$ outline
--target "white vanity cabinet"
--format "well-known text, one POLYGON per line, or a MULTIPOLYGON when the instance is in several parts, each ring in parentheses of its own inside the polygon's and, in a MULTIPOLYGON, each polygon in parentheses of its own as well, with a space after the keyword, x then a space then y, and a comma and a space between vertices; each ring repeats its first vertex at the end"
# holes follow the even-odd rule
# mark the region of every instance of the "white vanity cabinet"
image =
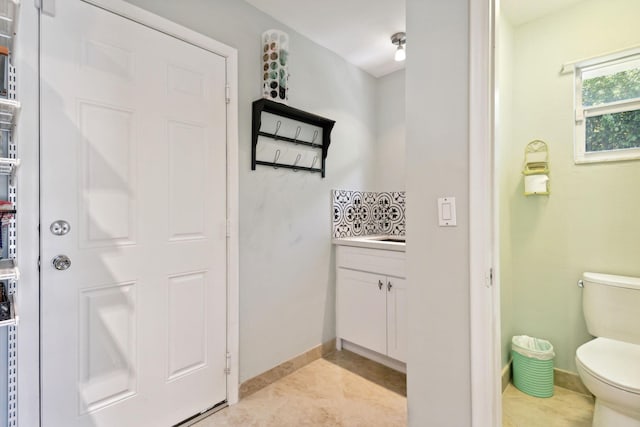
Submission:
POLYGON ((405 252, 396 250, 375 249, 338 245, 336 252, 337 277, 336 306, 336 322, 338 346, 342 345, 343 340, 393 359, 406 363, 407 343, 407 283, 405 279, 405 252))

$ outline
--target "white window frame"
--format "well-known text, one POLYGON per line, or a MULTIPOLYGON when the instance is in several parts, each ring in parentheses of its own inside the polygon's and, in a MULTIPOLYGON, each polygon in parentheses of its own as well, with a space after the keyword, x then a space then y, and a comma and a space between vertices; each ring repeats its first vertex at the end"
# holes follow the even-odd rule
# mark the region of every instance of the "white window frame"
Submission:
POLYGON ((575 64, 574 68, 575 96, 575 106, 574 115, 575 119, 574 142, 575 164, 605 162, 640 159, 640 147, 636 148, 590 152, 586 152, 586 118, 593 117, 609 114, 640 110, 640 98, 627 99, 596 106, 583 107, 582 98, 582 73, 602 68, 615 66, 634 60, 640 60, 640 48, 596 58, 575 64))

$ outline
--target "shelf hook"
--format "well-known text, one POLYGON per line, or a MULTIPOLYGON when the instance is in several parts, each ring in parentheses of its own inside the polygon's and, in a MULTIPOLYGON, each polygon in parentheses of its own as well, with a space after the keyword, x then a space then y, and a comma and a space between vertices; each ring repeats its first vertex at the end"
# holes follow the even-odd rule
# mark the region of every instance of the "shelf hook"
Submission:
POLYGON ((276 124, 276 128, 274 133, 273 136, 276 140, 277 139, 278 133, 280 129, 282 123, 279 119, 276 124))
POLYGON ((300 126, 298 126, 296 130, 296 132, 295 134, 294 141, 292 142, 297 143, 297 140, 301 132, 301 130, 302 130, 300 126))
POLYGON ((311 142, 312 144, 315 143, 316 140, 318 136, 319 132, 317 129, 315 131, 314 129, 313 137, 311 142))
POLYGON ((274 169, 278 169, 278 166, 277 168, 276 164, 280 156, 280 149, 276 149, 274 157, 274 162, 273 160, 274 165, 274 169))
MULTIPOLYGON (((296 167, 301 158, 301 154, 299 152, 296 157, 296 159, 293 164, 292 166, 296 167)), ((298 172, 298 170, 296 169, 292 170, 295 172, 298 172)))

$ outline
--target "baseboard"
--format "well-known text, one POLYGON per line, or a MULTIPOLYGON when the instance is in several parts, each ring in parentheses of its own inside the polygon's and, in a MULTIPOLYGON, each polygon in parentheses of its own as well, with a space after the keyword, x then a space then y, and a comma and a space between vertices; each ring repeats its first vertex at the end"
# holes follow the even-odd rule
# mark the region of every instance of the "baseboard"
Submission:
POLYGON ((395 370, 406 374, 406 364, 402 362, 397 360, 368 349, 357 345, 348 341, 342 340, 342 348, 357 354, 366 358, 395 370))
POLYGON ((512 375, 511 374, 511 369, 512 365, 511 361, 509 361, 502 371, 501 378, 502 392, 504 392, 511 380, 512 375))
POLYGON ((578 374, 556 368, 554 368, 554 385, 582 394, 592 396, 591 392, 586 388, 578 374))
MULTIPOLYGON (((554 368, 554 385, 558 386, 571 391, 589 396, 592 396, 591 392, 585 386, 577 373, 566 371, 558 368, 554 368)), ((502 393, 511 381, 512 377, 512 361, 511 361, 503 368, 501 377, 502 385, 502 393)))
POLYGON ((242 383, 239 389, 239 398, 240 400, 254 393, 299 369, 331 352, 335 351, 335 339, 317 346, 289 360, 284 362, 265 372, 242 383))

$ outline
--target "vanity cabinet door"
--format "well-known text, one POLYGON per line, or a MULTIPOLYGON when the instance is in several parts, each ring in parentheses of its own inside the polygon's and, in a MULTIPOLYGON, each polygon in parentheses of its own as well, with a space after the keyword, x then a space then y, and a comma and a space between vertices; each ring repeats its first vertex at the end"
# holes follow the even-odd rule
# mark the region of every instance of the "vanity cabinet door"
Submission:
POLYGON ((387 292, 385 276, 346 269, 338 267, 337 276, 337 335, 342 339, 383 354, 387 354, 387 337, 386 330, 387 326, 386 305, 387 292))
POLYGON ((388 277, 386 282, 387 298, 387 326, 388 340, 387 355, 393 358, 406 363, 407 357, 407 334, 408 326, 407 307, 408 303, 407 294, 407 283, 406 279, 392 277, 388 277))

